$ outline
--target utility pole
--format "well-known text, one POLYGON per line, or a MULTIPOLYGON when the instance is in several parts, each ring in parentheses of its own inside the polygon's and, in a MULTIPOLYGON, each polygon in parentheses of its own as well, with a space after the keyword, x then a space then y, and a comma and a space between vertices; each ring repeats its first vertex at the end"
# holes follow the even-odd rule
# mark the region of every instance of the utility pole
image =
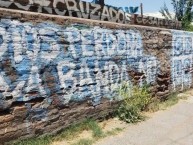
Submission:
POLYGON ((140 6, 141 12, 141 16, 143 16, 143 3, 141 3, 140 6))

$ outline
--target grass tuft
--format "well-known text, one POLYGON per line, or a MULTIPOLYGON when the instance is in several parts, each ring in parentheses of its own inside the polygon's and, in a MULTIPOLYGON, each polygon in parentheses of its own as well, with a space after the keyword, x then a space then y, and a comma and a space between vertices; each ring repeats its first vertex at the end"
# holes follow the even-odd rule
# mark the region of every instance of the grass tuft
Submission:
POLYGON ((51 136, 43 136, 45 137, 35 138, 34 138, 23 140, 13 143, 13 145, 47 145, 51 144, 52 140, 51 141, 51 136))
POLYGON ((81 133, 81 132, 85 130, 89 130, 89 128, 88 124, 90 121, 91 120, 86 120, 82 122, 77 124, 74 124, 70 126, 63 131, 61 133, 54 137, 55 142, 56 141, 60 141, 66 139, 66 140, 70 140, 74 138, 74 136, 76 136, 81 133))
MULTIPOLYGON (((104 137, 104 134, 101 128, 96 121, 95 121, 91 119, 88 119, 80 123, 72 125, 67 128, 59 134, 58 134, 54 136, 47 136, 36 138, 34 138, 23 140, 13 143, 13 145, 49 145, 53 143, 53 142, 67 140, 73 140, 75 136, 77 136, 84 131, 87 130, 87 131, 90 130, 92 131, 92 134, 93 138, 100 138, 104 137)), ((81 143, 86 140, 81 140, 80 143, 81 143)), ((87 145, 86 143, 85 145, 87 145)))
POLYGON ((88 124, 90 129, 91 129, 93 133, 93 137, 96 138, 100 138, 104 136, 104 134, 101 128, 96 121, 90 121, 88 124))
POLYGON ((79 141, 71 145, 91 145, 95 142, 93 140, 87 139, 80 139, 79 141))

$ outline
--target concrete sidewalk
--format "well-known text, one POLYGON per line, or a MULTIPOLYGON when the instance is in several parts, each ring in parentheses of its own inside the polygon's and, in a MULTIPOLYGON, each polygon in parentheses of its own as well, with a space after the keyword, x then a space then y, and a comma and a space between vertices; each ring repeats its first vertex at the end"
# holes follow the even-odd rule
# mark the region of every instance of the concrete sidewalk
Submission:
POLYGON ((176 105, 166 110, 157 112, 153 114, 151 118, 143 122, 136 125, 130 125, 121 133, 119 135, 110 137, 100 141, 95 145, 193 145, 193 97, 189 97, 188 100, 182 100, 176 105))

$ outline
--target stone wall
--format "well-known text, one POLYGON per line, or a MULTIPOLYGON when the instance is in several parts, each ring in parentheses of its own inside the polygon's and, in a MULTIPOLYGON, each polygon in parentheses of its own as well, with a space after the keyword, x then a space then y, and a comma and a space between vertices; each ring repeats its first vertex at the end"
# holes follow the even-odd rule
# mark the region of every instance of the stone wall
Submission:
POLYGON ((119 104, 115 100, 115 90, 123 81, 127 81, 133 84, 142 84, 147 83, 151 85, 151 90, 153 97, 166 98, 172 91, 183 90, 192 87, 192 45, 193 33, 166 29, 137 26, 132 26, 121 24, 90 20, 40 14, 29 12, 22 12, 0 8, 0 103, 0 143, 8 141, 46 134, 55 133, 73 123, 75 123, 89 117, 100 118, 105 116, 112 111, 119 104))

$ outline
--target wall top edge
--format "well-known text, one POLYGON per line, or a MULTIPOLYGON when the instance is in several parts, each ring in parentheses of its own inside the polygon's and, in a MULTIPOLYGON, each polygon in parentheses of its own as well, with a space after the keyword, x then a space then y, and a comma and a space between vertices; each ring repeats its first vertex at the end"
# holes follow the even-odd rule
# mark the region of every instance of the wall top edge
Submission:
POLYGON ((173 29, 154 27, 150 26, 146 26, 131 24, 122 24, 113 22, 103 21, 94 20, 88 19, 78 18, 67 16, 52 15, 48 14, 40 13, 25 11, 8 9, 4 8, 0 8, 0 19, 5 19, 18 20, 22 22, 27 22, 35 24, 45 22, 51 22, 60 25, 69 25, 75 23, 88 25, 92 27, 93 26, 98 26, 113 29, 128 29, 132 28, 133 29, 137 28, 138 29, 147 29, 165 31, 163 30, 181 31, 183 30, 179 30, 173 29))
POLYGON ((178 21, 172 20, 163 19, 149 16, 142 16, 140 15, 127 13, 124 9, 114 7, 110 6, 103 6, 98 4, 86 2, 79 0, 46 0, 42 1, 32 0, 0 0, 0 7, 10 9, 20 10, 24 11, 40 13, 55 15, 66 16, 80 18, 94 20, 112 22, 120 24, 127 24, 134 25, 147 26, 164 28, 171 29, 176 29, 181 30, 182 28, 182 23, 178 21))

